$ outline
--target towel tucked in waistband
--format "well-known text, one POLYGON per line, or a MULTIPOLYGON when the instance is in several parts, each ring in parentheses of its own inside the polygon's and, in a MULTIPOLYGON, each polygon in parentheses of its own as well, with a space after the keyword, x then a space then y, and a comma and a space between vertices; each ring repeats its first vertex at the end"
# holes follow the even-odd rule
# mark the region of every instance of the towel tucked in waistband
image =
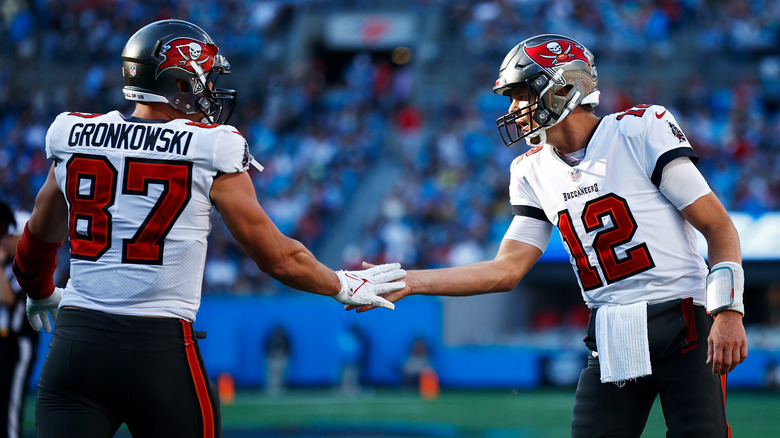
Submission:
POLYGON ((613 382, 618 383, 652 374, 651 367, 647 322, 647 301, 643 301, 630 305, 608 305, 600 307, 596 315, 596 338, 602 383, 613 382))

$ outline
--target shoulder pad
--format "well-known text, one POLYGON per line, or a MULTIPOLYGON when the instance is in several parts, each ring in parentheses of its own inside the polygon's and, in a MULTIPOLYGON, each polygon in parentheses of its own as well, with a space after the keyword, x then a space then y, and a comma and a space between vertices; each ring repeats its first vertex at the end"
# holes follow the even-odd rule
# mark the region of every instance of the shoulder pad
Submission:
POLYGON ((639 104, 627 110, 613 114, 615 120, 619 122, 618 127, 621 133, 627 136, 634 136, 639 135, 645 131, 647 127, 660 120, 665 118, 669 115, 668 111, 665 107, 658 105, 639 104))

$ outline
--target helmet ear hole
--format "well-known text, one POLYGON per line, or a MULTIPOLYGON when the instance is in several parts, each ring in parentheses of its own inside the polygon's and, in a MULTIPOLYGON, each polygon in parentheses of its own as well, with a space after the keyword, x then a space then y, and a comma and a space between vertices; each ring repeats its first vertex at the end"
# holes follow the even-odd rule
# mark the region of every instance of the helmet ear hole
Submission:
POLYGON ((557 96, 566 96, 573 88, 573 86, 569 84, 570 85, 567 85, 558 90, 555 94, 557 96))
POLYGON ((188 83, 182 79, 178 79, 177 78, 176 83, 178 87, 181 92, 186 92, 190 91, 190 87, 188 83))

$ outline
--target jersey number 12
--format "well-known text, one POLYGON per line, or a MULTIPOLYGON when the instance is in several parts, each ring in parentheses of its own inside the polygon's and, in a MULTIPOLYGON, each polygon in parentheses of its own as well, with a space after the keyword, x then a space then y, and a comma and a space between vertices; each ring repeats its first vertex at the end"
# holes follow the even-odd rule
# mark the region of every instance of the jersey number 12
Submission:
MULTIPOLYGON (((627 278, 655 267, 646 243, 639 244, 625 250, 625 257, 619 258, 615 248, 631 241, 638 227, 625 199, 615 194, 608 194, 585 204, 581 218, 586 232, 598 231, 593 240, 592 246, 595 251, 600 267, 608 284, 627 278), (611 226, 607 228, 602 220, 608 216, 611 220, 611 226)), ((584 247, 575 230, 571 215, 567 209, 558 213, 558 227, 562 237, 576 263, 577 272, 583 289, 588 291, 604 285, 595 266, 591 266, 584 247)))

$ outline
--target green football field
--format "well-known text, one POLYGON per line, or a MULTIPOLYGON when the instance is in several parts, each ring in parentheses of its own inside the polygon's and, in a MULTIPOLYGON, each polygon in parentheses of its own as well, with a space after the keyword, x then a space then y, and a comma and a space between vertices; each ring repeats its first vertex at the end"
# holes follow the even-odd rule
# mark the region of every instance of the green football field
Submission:
MULTIPOLYGON (((330 391, 295 391, 279 397, 267 397, 258 392, 238 391, 233 403, 222 407, 224 438, 278 438, 405 437, 409 438, 442 437, 473 438, 536 437, 543 438, 568 437, 573 401, 573 389, 564 390, 502 391, 444 391, 436 400, 428 401, 411 392, 377 390, 354 396, 346 396, 330 391)), ((735 438, 780 437, 780 393, 759 391, 731 391, 728 395, 728 417, 735 438)), ((659 402, 655 404, 643 437, 662 437, 666 434, 659 402)), ((29 402, 26 414, 26 430, 31 433, 33 425, 33 404, 29 402)), ((117 436, 127 437, 126 432, 117 436)))

